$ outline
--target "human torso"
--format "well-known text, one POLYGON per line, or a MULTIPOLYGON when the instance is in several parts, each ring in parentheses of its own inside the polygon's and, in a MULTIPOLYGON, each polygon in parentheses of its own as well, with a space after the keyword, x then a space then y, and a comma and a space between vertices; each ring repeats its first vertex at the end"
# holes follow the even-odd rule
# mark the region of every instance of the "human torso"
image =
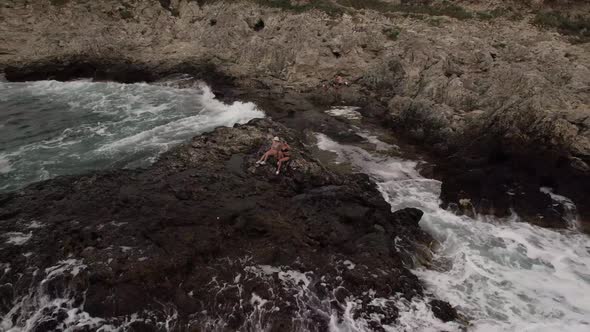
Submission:
POLYGON ((273 142, 270 149, 272 149, 270 150, 280 151, 282 143, 278 141, 273 141, 273 142))

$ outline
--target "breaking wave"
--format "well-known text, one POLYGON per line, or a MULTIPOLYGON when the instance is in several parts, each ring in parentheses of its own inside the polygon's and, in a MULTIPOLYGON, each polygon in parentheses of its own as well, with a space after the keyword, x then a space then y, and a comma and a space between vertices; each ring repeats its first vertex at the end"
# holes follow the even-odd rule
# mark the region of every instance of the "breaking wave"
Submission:
POLYGON ((237 102, 226 104, 216 99, 210 88, 202 82, 187 88, 178 88, 171 84, 166 85, 134 84, 123 84, 111 82, 95 82, 82 80, 70 82, 44 81, 17 83, 0 82, 0 119, 2 134, 0 141, 0 192, 17 189, 27 184, 61 175, 76 174, 99 169, 144 167, 155 161, 160 153, 193 136, 220 126, 231 126, 237 123, 244 123, 254 118, 264 117, 264 113, 252 103, 237 102))
MULTIPOLYGON (((440 181, 422 177, 417 170, 418 162, 405 160, 378 153, 385 143, 375 141, 376 150, 371 152, 356 146, 340 144, 321 134, 317 134, 318 145, 321 149, 334 152, 337 156, 337 161, 351 164, 359 171, 371 175, 376 181, 384 197, 391 205, 393 210, 409 207, 417 207, 425 212, 419 225, 441 243, 435 255, 432 266, 416 268, 413 272, 426 282, 430 292, 453 305, 471 321, 470 331, 587 331, 590 327, 590 237, 576 230, 575 208, 569 199, 553 193, 547 188, 539 189, 550 194, 556 204, 563 204, 565 210, 569 212, 571 228, 563 230, 546 229, 521 221, 516 214, 503 220, 489 216, 478 216, 474 219, 464 216, 459 216, 440 208, 440 181)), ((407 329, 411 331, 425 331, 425 327, 407 329)), ((415 322, 415 316, 408 321, 415 322)))

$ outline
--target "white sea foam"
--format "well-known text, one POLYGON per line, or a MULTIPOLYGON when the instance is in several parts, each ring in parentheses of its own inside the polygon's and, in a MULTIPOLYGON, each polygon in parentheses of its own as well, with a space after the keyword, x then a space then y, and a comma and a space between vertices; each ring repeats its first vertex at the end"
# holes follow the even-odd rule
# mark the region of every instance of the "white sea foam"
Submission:
POLYGON ((8 173, 13 170, 9 159, 7 155, 4 154, 0 154, 0 174, 8 173))
POLYGON ((560 203, 569 205, 574 206, 574 203, 568 198, 564 196, 553 193, 553 189, 549 187, 543 187, 539 188, 539 190, 544 193, 549 194, 552 199, 557 202, 560 203))
POLYGON ((342 263, 348 268, 346 269, 353 270, 356 266, 356 265, 350 261, 348 260, 346 260, 342 263))
MULTIPOLYGON (((312 322, 309 318, 310 313, 322 315, 329 319, 329 332, 366 332, 373 331, 371 325, 376 324, 383 327, 385 331, 461 331, 458 323, 444 323, 435 318, 428 303, 430 297, 420 298, 414 298, 411 302, 404 299, 399 293, 387 298, 375 297, 376 292, 371 290, 362 295, 371 299, 369 306, 380 307, 386 311, 390 307, 395 307, 399 312, 399 318, 393 323, 381 322, 385 315, 373 313, 369 317, 358 315, 364 311, 363 300, 350 296, 345 299, 345 305, 341 314, 334 310, 331 303, 332 298, 320 300, 310 287, 314 278, 321 280, 322 278, 310 272, 303 273, 285 268, 265 265, 254 265, 245 267, 246 277, 253 275, 259 278, 268 278, 270 283, 273 275, 277 275, 284 288, 289 294, 293 294, 299 311, 294 319, 294 329, 298 331, 309 331, 308 323, 312 322)), ((250 319, 256 319, 257 324, 260 320, 260 314, 269 313, 279 309, 271 302, 277 299, 265 299, 252 293, 250 302, 259 313, 250 315, 250 319)), ((341 263, 348 269, 354 269, 355 265, 348 260, 341 263)), ((221 285, 221 283, 214 280, 214 285, 221 285)), ((255 325, 263 329, 264 325, 255 325)))
POLYGON ((394 150, 398 150, 399 148, 398 146, 386 143, 378 139, 378 137, 369 133, 365 131, 358 131, 357 134, 358 136, 362 137, 372 144, 375 145, 375 150, 380 151, 386 151, 394 149, 394 150))
POLYGON ((566 213, 566 216, 568 223, 569 221, 572 227, 576 227, 577 211, 576 207, 572 200, 564 196, 554 193, 552 188, 546 187, 541 187, 539 190, 544 193, 548 194, 554 202, 554 206, 558 206, 561 205, 564 209, 566 213))
MULTIPOLYGON (((258 275, 264 274, 265 275, 271 275, 276 273, 281 281, 287 284, 292 284, 293 286, 300 285, 303 287, 307 287, 310 283, 310 278, 304 273, 298 271, 292 270, 285 270, 279 267, 275 267, 267 265, 261 265, 257 266, 250 266, 245 268, 245 271, 251 273, 258 275)), ((311 272, 307 272, 307 274, 311 274, 311 272)))
MULTIPOLYGON (((188 90, 169 86, 142 84, 124 84, 109 82, 94 82, 84 80, 71 82, 46 81, 17 83, 0 83, 0 109, 5 101, 12 105, 17 100, 20 106, 9 115, 14 123, 27 126, 27 134, 23 136, 23 130, 10 123, 4 131, 7 145, 0 156, 0 176, 8 174, 8 181, 0 186, 0 190, 14 190, 28 183, 66 174, 72 174, 107 168, 126 168, 145 167, 156 160, 160 153, 189 138, 220 126, 232 126, 237 123, 244 123, 254 118, 264 117, 264 113, 252 103, 240 102, 226 104, 216 99, 210 88, 204 84, 197 84, 188 90)), ((0 122, 5 119, 0 116, 0 122)))
POLYGON ((408 301, 399 296, 395 299, 395 303, 399 310, 399 317, 397 321, 396 329, 386 329, 386 331, 410 331, 431 332, 446 331, 450 332, 457 331, 462 331, 462 329, 458 323, 454 322, 450 322, 444 323, 435 317, 428 303, 428 297, 422 298, 414 297, 412 301, 408 301))
POLYGON ((127 253, 127 252, 132 250, 133 248, 134 247, 126 246, 119 246, 119 247, 123 253, 127 253))
POLYGON ((32 220, 27 227, 27 228, 32 229, 36 229, 44 227, 45 226, 41 223, 35 220, 32 220))
MULTIPOLYGON (((486 216, 479 216, 475 219, 456 215, 439 207, 440 182, 420 176, 416 170, 416 163, 372 154, 358 147, 339 144, 323 135, 318 135, 318 147, 335 152, 342 161, 350 162, 361 172, 367 173, 374 177, 384 197, 395 210, 406 207, 417 207, 425 212, 420 225, 442 244, 435 256, 433 269, 419 268, 414 271, 428 286, 429 291, 455 305, 473 321, 473 331, 586 331, 590 325, 590 237, 574 230, 551 230, 520 222, 516 214, 504 220, 486 216)), ((421 311, 401 316, 400 321, 407 331, 424 331, 431 328, 442 329, 434 322, 428 327, 416 322, 418 316, 431 315, 426 311, 421 311)), ((567 198, 553 194, 552 199, 560 203, 571 204, 567 198)))
POLYGON ((0 272, 1 270, 3 274, 1 275, 3 276, 9 272, 11 268, 9 263, 0 263, 0 272))
POLYGON ((32 237, 32 232, 27 233, 15 232, 8 232, 4 234, 3 234, 6 239, 6 243, 9 244, 13 245, 17 245, 19 246, 24 244, 29 241, 32 237))
POLYGON ((254 306, 256 310, 257 309, 260 310, 267 302, 268 304, 268 300, 266 300, 257 295, 256 293, 252 292, 251 297, 250 304, 254 306))
POLYGON ((422 298, 414 297, 411 302, 403 298, 400 293, 387 298, 374 297, 374 292, 369 292, 368 296, 371 298, 370 306, 375 307, 379 307, 385 310, 389 307, 395 307, 398 311, 398 317, 395 322, 390 324, 383 322, 384 315, 375 313, 366 318, 359 318, 356 314, 360 308, 362 301, 352 298, 347 299, 342 317, 332 314, 330 318, 329 328, 331 332, 364 332, 375 331, 370 325, 376 325, 382 327, 384 331, 391 332, 405 331, 410 332, 436 332, 440 331, 457 332, 462 331, 462 327, 458 323, 452 322, 444 323, 435 317, 428 303, 429 297, 422 298))
POLYGON ((202 108, 198 114, 173 121, 164 124, 102 146, 98 150, 102 152, 116 150, 136 150, 151 146, 159 147, 163 151, 169 147, 178 143, 187 137, 211 130, 217 127, 224 126, 231 126, 237 123, 242 124, 254 118, 260 118, 264 117, 264 113, 257 109, 256 105, 252 103, 235 102, 229 105, 223 103, 215 98, 209 87, 203 85, 202 89, 200 101, 202 108))
POLYGON ((52 279, 56 276, 63 274, 67 272, 73 276, 77 275, 83 270, 88 267, 84 264, 83 264, 81 260, 75 259, 69 259, 60 261, 55 265, 51 267, 45 269, 46 276, 42 283, 52 279))
MULTIPOLYGON (((36 330, 37 325, 51 317, 61 316, 65 313, 64 319, 59 321, 56 330, 65 331, 87 331, 116 332, 127 331, 133 322, 146 322, 155 324, 158 330, 171 331, 175 329, 175 323, 178 319, 178 311, 168 305, 162 303, 162 312, 155 313, 150 311, 145 311, 118 318, 113 322, 97 317, 93 317, 83 309, 84 305, 79 303, 73 292, 78 291, 77 287, 66 286, 61 296, 54 289, 48 290, 47 285, 52 281, 64 276, 66 280, 72 279, 88 267, 81 260, 72 258, 72 259, 63 260, 45 270, 45 275, 38 287, 32 288, 30 293, 17 299, 12 308, 4 317, 0 317, 0 331, 13 332, 27 332, 36 330)), ((0 267, 4 266, 0 262, 0 267)))
POLYGON ((60 311, 66 311, 67 315, 65 319, 58 327, 69 331, 77 328, 82 329, 86 328, 90 329, 94 329, 101 324, 102 319, 92 317, 81 308, 74 305, 75 300, 67 294, 62 297, 49 296, 46 286, 49 282, 59 276, 68 275, 74 277, 87 267, 81 260, 73 259, 69 259, 60 261, 55 265, 45 269, 45 276, 38 286, 31 289, 29 294, 21 297, 15 301, 13 306, 0 322, 0 330, 10 332, 24 332, 33 331, 39 322, 41 322, 53 313, 60 311))
POLYGON ((351 106, 336 106, 326 111, 327 114, 338 117, 342 117, 351 120, 359 120, 363 117, 362 116, 358 111, 359 107, 351 106))

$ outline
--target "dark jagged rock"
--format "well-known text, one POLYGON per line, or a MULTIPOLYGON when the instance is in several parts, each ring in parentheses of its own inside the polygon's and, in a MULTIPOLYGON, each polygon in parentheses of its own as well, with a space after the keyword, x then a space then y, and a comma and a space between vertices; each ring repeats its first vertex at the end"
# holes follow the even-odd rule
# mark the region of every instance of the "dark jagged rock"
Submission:
POLYGON ((430 305, 433 313, 436 317, 445 322, 453 321, 458 319, 458 315, 456 310, 451 306, 447 302, 435 299, 430 301, 430 305))
MULTIPOLYGON (((12 305, 28 296, 48 295, 50 299, 67 298, 66 304, 31 309, 47 311, 48 318, 38 329, 62 328, 68 322, 59 312, 82 306, 92 317, 101 317, 111 324, 120 325, 134 313, 138 316, 128 327, 132 330, 158 330, 157 322, 172 320, 177 328, 194 327, 209 330, 221 325, 234 330, 241 327, 262 328, 254 325, 257 321, 275 330, 287 331, 299 326, 327 326, 332 308, 342 313, 348 301, 359 299, 362 303, 357 310, 360 318, 377 311, 390 323, 398 317, 396 308, 368 308, 372 297, 389 297, 399 293, 408 298, 422 294, 421 282, 402 264, 412 259, 406 252, 431 239, 417 226, 422 211, 409 209, 393 213, 367 176, 334 174, 312 157, 293 131, 264 118, 233 128, 221 128, 165 153, 153 166, 143 170, 118 170, 78 176, 61 177, 29 186, 22 190, 0 196, 0 233, 25 238, 18 246, 4 241, 0 243, 0 261, 10 264, 0 279, 0 293, 18 301, 0 302, 0 315, 6 315, 12 305), (275 134, 286 139, 294 149, 294 158, 282 175, 276 176, 272 164, 256 167, 255 162, 265 146, 275 134)), ((15 311, 13 320, 23 322, 32 312, 15 311)))

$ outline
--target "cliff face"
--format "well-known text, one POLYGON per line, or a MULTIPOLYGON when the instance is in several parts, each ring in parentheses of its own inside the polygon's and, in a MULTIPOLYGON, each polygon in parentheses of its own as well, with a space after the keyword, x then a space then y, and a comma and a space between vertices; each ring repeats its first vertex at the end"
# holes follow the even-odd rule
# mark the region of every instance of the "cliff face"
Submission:
POLYGON ((51 76, 53 66, 83 61, 94 62, 81 72, 108 70, 113 58, 118 63, 139 64, 149 72, 166 72, 179 65, 211 64, 225 74, 235 78, 240 87, 298 93, 316 102, 376 105, 377 111, 370 114, 388 122, 395 130, 425 144, 444 157, 459 152, 461 168, 467 164, 466 155, 488 163, 518 155, 521 160, 542 159, 542 169, 533 171, 555 178, 561 173, 588 179, 590 175, 590 43, 580 43, 588 32, 584 29, 588 3, 583 1, 530 1, 526 3, 506 1, 458 1, 451 4, 434 1, 417 2, 401 1, 178 1, 8 1, 1 9, 0 64, 9 80, 51 76), (322 86, 330 82, 337 73, 353 84, 337 91, 325 91, 322 86), (577 33, 576 38, 558 33, 567 31, 577 33), (35 76, 43 67, 46 74, 35 76))

